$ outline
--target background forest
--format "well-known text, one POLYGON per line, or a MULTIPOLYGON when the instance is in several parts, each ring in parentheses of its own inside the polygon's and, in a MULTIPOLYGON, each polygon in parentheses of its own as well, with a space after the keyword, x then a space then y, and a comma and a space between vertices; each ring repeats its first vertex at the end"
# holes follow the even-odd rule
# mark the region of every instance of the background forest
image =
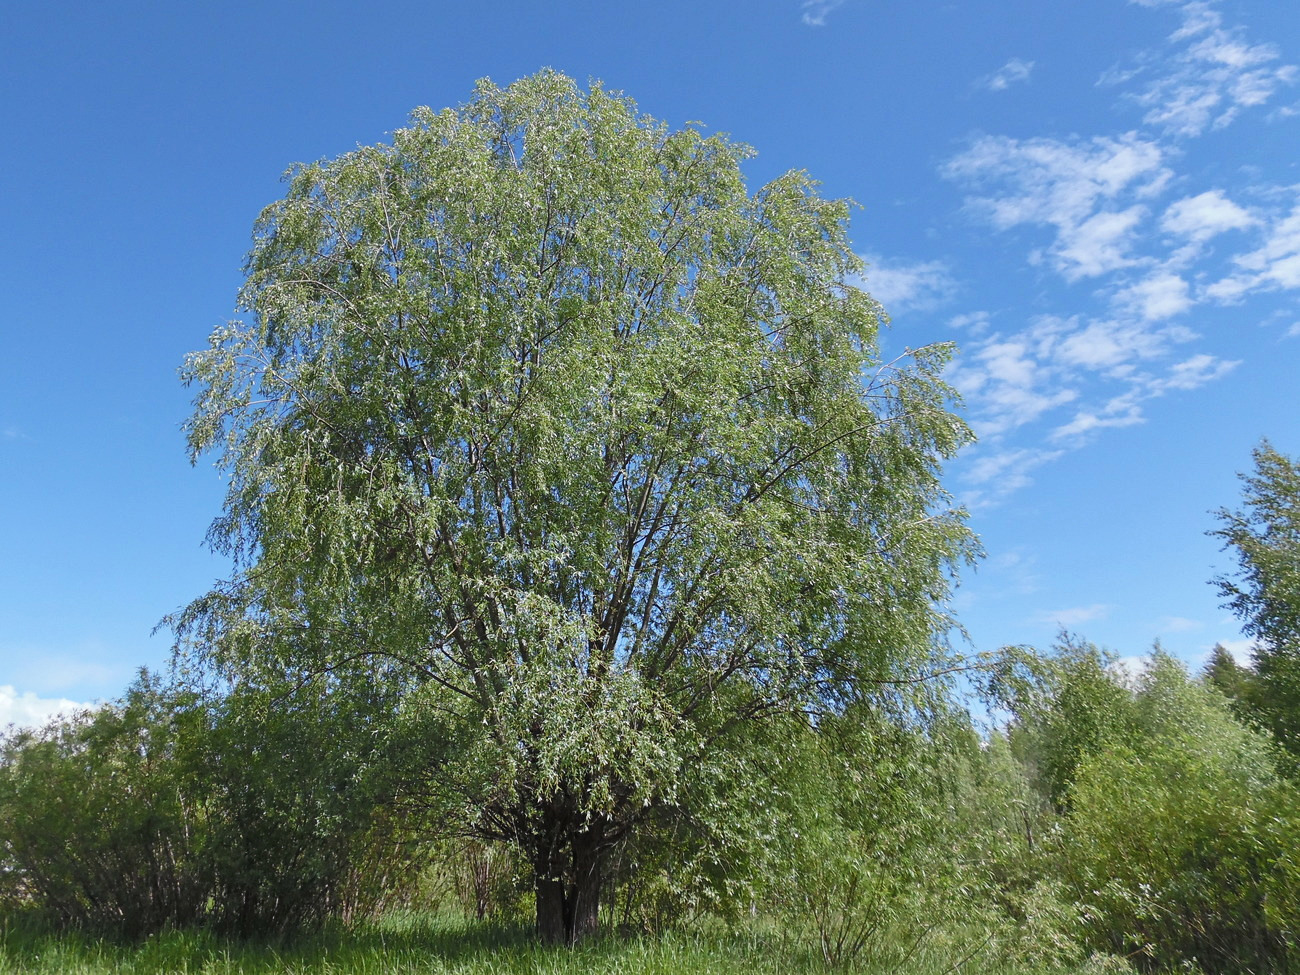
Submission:
POLYGON ((946 607, 954 574, 979 548, 939 483, 940 464, 971 438, 942 375, 951 350, 940 345, 882 357, 879 305, 850 282, 862 267, 847 245, 846 208, 795 171, 750 192, 740 172, 749 148, 691 127, 672 132, 623 98, 546 71, 503 90, 485 82, 461 110, 421 111, 388 143, 291 171, 286 195, 259 218, 241 303, 251 319, 219 327, 183 372, 197 393, 188 431, 193 458, 215 453, 229 480, 226 508, 209 537, 237 571, 169 621, 178 641, 171 673, 144 673, 120 700, 35 730, 10 731, 0 747, 0 963, 18 969, 103 964, 212 967, 266 964, 247 945, 306 952, 295 964, 453 966, 475 944, 517 955, 509 965, 953 971, 1295 970, 1300 909, 1300 469, 1263 442, 1237 509, 1219 511, 1215 533, 1240 563, 1218 586, 1258 647, 1248 669, 1220 648, 1199 675, 1157 647, 1138 670, 1068 633, 1048 652, 1016 646, 971 659, 953 653, 946 607))

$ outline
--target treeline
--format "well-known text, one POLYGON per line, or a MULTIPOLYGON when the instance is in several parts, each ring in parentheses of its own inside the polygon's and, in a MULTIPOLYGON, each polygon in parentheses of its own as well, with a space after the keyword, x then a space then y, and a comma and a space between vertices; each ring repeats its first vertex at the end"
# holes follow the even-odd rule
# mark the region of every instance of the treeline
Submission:
MULTIPOLYGON (((1136 678, 1087 642, 1067 637, 1049 655, 1007 650, 982 671, 981 692, 1011 720, 979 734, 966 711, 941 702, 903 722, 883 706, 781 724, 752 742, 747 768, 766 771, 747 786, 746 814, 647 832, 619 850, 604 913, 610 927, 651 932, 712 917, 748 926, 770 921, 834 965, 892 952, 901 966, 920 945, 1047 970, 1132 965, 1149 970, 1197 964, 1206 971, 1284 971, 1296 965, 1300 886, 1300 797, 1290 756, 1253 717, 1242 687, 1260 679, 1219 650, 1199 677, 1157 648, 1136 678)), ((0 828, 4 909, 56 926, 138 937, 170 928, 199 926, 243 937, 282 936, 373 916, 397 906, 519 919, 530 915, 528 871, 514 850, 457 837, 418 796, 402 760, 420 730, 378 719, 395 704, 321 679, 202 692, 144 675, 120 701, 36 731, 10 732, 0 755, 0 828)))

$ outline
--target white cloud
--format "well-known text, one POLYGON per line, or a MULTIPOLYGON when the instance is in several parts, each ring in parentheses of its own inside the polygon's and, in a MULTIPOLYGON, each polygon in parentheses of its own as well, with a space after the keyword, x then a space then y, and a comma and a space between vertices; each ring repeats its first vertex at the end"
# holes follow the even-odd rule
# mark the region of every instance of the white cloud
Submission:
MULTIPOLYGON (((1285 86, 1292 84, 1300 73, 1295 65, 1275 64, 1280 55, 1275 44, 1248 42, 1241 28, 1224 28, 1221 15, 1210 2, 1190 2, 1181 4, 1182 25, 1169 36, 1173 52, 1147 52, 1139 59, 1149 65, 1127 74, 1113 70, 1103 77, 1103 83, 1125 83, 1145 72, 1152 76, 1141 89, 1127 93, 1126 97, 1145 110, 1143 121, 1176 136, 1191 137, 1231 124, 1244 109, 1262 105, 1285 86)), ((1164 3, 1142 3, 1143 7, 1169 5, 1164 3)))
POLYGON ((981 416, 973 425, 978 436, 989 437, 1003 434, 1032 422, 1051 410, 1077 399, 1077 390, 1063 389, 1050 393, 1037 392, 1031 389, 1002 382, 981 398, 981 416))
POLYGON ((1028 61, 1013 57, 996 72, 983 78, 978 82, 979 86, 992 91, 1003 91, 1013 84, 1027 82, 1035 65, 1035 61, 1028 61))
POLYGON ((1188 283, 1181 276, 1164 271, 1160 271, 1150 275, 1142 280, 1117 292, 1115 299, 1118 305, 1144 322, 1154 322, 1180 314, 1192 306, 1188 283))
POLYGON ((1161 219, 1161 228, 1167 232, 1184 236, 1196 241, 1202 241, 1229 230, 1244 229, 1256 224, 1257 220, 1242 208, 1226 198, 1222 191, 1216 189, 1176 201, 1167 208, 1161 219))
POLYGON ((825 26, 827 15, 842 5, 846 0, 803 0, 801 7, 803 12, 801 18, 803 23, 810 26, 825 26))
POLYGON ((1264 246, 1252 253, 1237 259, 1237 263, 1245 268, 1259 271, 1265 274, 1273 273, 1278 264, 1291 261, 1300 254, 1300 204, 1287 216, 1270 229, 1264 246))
POLYGON ((1097 213, 1071 228, 1067 228, 1060 234, 1055 252, 1058 268, 1070 280, 1086 277, 1094 277, 1111 271, 1130 266, 1134 263, 1128 253, 1133 243, 1136 229, 1146 212, 1143 207, 1135 206, 1122 211, 1105 211, 1097 213))
POLYGON ((1259 248, 1234 258, 1234 263, 1239 271, 1212 284, 1205 289, 1207 296, 1223 301, 1235 301, 1252 290, 1300 289, 1300 204, 1266 230, 1264 242, 1259 248))
POLYGON ((1121 318, 1083 320, 1073 317, 1069 319, 1045 318, 1036 327, 1043 355, 1048 356, 1063 367, 1101 373, 1111 378, 1131 378, 1138 363, 1159 358, 1168 352, 1172 345, 1192 338, 1194 333, 1177 326, 1151 330, 1144 322, 1121 318))
POLYGON ((1164 152, 1158 144, 1129 133, 1118 137, 1068 142, 1052 139, 1018 139, 996 136, 981 137, 942 167, 941 174, 985 192, 967 197, 966 206, 1003 230, 1023 224, 1052 226, 1056 238, 1049 252, 1058 271, 1071 280, 1103 273, 1132 263, 1126 253, 1146 209, 1131 202, 1159 194, 1172 175, 1164 163, 1164 152), (1116 209, 1119 201, 1130 204, 1116 209))
POLYGON ((955 289, 955 283, 947 265, 938 261, 914 263, 893 263, 871 255, 862 255, 867 266, 862 283, 865 289, 890 313, 907 307, 924 309, 932 307, 949 298, 955 289))
POLYGON ((949 319, 948 324, 950 328, 967 330, 971 335, 978 336, 987 332, 991 323, 991 315, 984 310, 956 315, 949 319))
POLYGON ((1231 303, 1239 300, 1256 285, 1256 277, 1249 275, 1237 275, 1224 278, 1208 286, 1203 290, 1206 296, 1225 303, 1231 303))
POLYGON ((1023 139, 1000 136, 982 136, 941 168, 945 177, 1005 190, 999 195, 970 198, 967 202, 987 213, 994 224, 1002 230, 1020 223, 1043 223, 1063 226, 1076 224, 1090 215, 1099 201, 1113 198, 1133 184, 1152 185, 1167 179, 1161 146, 1130 133, 1116 138, 1101 137, 1085 142, 1066 142, 1050 138, 1023 139))
POLYGON ((12 685, 0 685, 0 732, 11 724, 21 727, 38 727, 43 725, 57 714, 71 714, 84 709, 86 705, 64 698, 42 698, 31 692, 26 692, 20 695, 12 685))

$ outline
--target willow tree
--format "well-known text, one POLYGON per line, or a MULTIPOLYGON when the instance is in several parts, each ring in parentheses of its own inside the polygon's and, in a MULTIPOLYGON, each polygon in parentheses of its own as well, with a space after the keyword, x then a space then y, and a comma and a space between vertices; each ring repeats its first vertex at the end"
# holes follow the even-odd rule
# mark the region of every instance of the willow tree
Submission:
POLYGON ((741 175, 748 148, 690 127, 672 132, 623 97, 546 72, 502 89, 484 81, 460 110, 419 110, 391 142, 291 170, 286 197, 261 213, 240 302, 251 318, 219 328, 183 372, 199 388, 188 432, 193 459, 212 450, 229 476, 229 496, 211 537, 235 556, 236 576, 186 611, 182 628, 212 641, 222 659, 270 659, 275 666, 398 683, 435 732, 411 785, 461 811, 463 830, 518 845, 533 868, 539 936, 573 942, 594 930, 612 853, 651 818, 691 805, 692 783, 722 778, 745 730, 777 716, 843 706, 881 682, 910 680, 943 640, 942 600, 972 540, 938 483, 939 464, 970 437, 940 376, 949 350, 931 347, 881 361, 878 305, 852 283, 861 269, 846 240, 847 204, 820 198, 807 175, 793 171, 750 194, 741 175))

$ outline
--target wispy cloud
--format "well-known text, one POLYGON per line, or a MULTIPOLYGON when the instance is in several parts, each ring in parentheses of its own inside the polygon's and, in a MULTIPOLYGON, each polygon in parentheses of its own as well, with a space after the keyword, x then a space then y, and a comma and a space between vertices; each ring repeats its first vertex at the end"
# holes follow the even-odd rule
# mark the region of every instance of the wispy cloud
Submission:
POLYGON ((1013 57, 997 71, 990 75, 984 76, 977 81, 977 86, 991 91, 1002 91, 1017 83, 1023 83, 1028 81, 1036 62, 1013 57))
POLYGON ((845 0, 802 0, 802 22, 807 25, 816 27, 825 26, 827 15, 844 4, 845 0))
POLYGON ((1171 177, 1161 145, 1131 132, 1120 136, 1068 141, 1046 138, 1022 139, 1000 136, 981 136, 941 168, 942 174, 977 191, 966 198, 966 208, 1001 231, 1025 224, 1051 227, 1054 238, 1048 249, 1049 261, 1068 280, 1097 276, 1132 264, 1129 252, 1136 230, 1148 213, 1140 201, 1158 194, 1171 177))
MULTIPOLYGON (((966 343, 963 358, 950 370, 949 379, 967 400, 976 432, 984 439, 999 439, 1063 407, 1074 406, 1073 418, 1062 425, 1059 419, 1050 436, 1051 441, 1073 441, 1093 431, 1142 423, 1141 403, 1175 389, 1192 389, 1222 375, 1236 365, 1201 352, 1181 361, 1172 358, 1176 347, 1194 339, 1196 334, 1180 325, 1157 324, 1162 315, 1101 318, 1042 316, 1018 332, 983 332, 966 343)), ((1157 301, 1178 301, 1176 289, 1168 287, 1173 296, 1161 296, 1159 280, 1139 302, 1143 311, 1157 301)))
POLYGON ((995 505, 1033 482, 1033 472, 1038 468, 1060 457, 1065 451, 1036 448, 1011 448, 978 454, 965 469, 962 479, 967 486, 961 493, 960 501, 970 510, 977 510, 995 505))
POLYGON ((1058 625, 1064 627, 1076 626, 1086 622, 1103 619, 1109 614, 1110 606, 1105 604, 1094 604, 1088 606, 1046 611, 1035 614, 1034 621, 1041 623, 1058 625))
POLYGON ((1102 77, 1100 84, 1121 84, 1140 79, 1136 89, 1124 92, 1124 98, 1144 109, 1143 122, 1180 138, 1195 137, 1212 128, 1221 128, 1234 122, 1242 110, 1263 105, 1281 89, 1294 83, 1300 75, 1297 65, 1277 63, 1281 55, 1275 44, 1250 42, 1241 27, 1226 27, 1215 3, 1204 0, 1176 3, 1153 0, 1132 0, 1142 6, 1177 6, 1183 22, 1168 38, 1169 46, 1165 50, 1143 52, 1132 67, 1113 69, 1102 77))
POLYGON ((1201 352, 1178 357, 1175 350, 1197 336, 1180 325, 1162 324, 1132 316, 1104 318, 1042 316, 1019 331, 992 331, 987 317, 967 316, 980 330, 964 341, 964 354, 947 376, 964 397, 980 443, 963 458, 957 473, 967 487, 962 500, 973 509, 996 504, 1032 482, 1034 471, 1068 451, 1087 445, 1104 431, 1145 423, 1144 404, 1172 392, 1192 390, 1224 376, 1239 364, 1201 352))
POLYGON ((1221 301, 1236 301, 1247 293, 1256 290, 1300 289, 1300 202, 1293 209, 1267 227, 1262 244, 1258 247, 1234 258, 1235 272, 1207 287, 1206 295, 1221 301))
POLYGON ((1034 421, 1047 412, 1074 400, 1079 393, 1062 382, 1061 378, 1042 357, 1031 329, 1022 333, 1006 336, 996 333, 967 347, 965 354, 949 373, 949 379, 971 406, 975 432, 982 438, 997 437, 1034 421))
MULTIPOLYGON (((1143 7, 1169 9, 1178 20, 1165 45, 1109 72, 1102 83, 1116 87, 1121 104, 1143 106, 1142 128, 1094 136, 1031 137, 979 134, 939 168, 942 176, 962 188, 964 213, 1025 246, 1023 262, 1068 287, 1055 300, 1043 289, 1039 302, 1074 305, 1073 313, 1038 312, 1016 323, 1010 314, 968 310, 952 317, 949 325, 962 331, 963 359, 949 371, 982 441, 964 457, 961 475, 978 503, 991 503, 1030 481, 1038 467, 1108 431, 1143 423, 1145 404, 1158 397, 1195 390, 1228 375, 1240 362, 1213 354, 1193 324, 1201 307, 1239 302, 1254 293, 1300 290, 1300 188, 1267 184, 1258 165, 1235 187, 1222 181, 1198 188, 1196 174, 1184 168, 1188 139, 1235 120, 1243 110, 1263 104, 1297 75, 1273 45, 1252 42, 1241 29, 1226 25, 1216 3, 1199 0, 1130 0, 1143 7)), ((1300 335, 1290 316, 1273 317, 1287 335, 1300 335)))
POLYGON ((1100 407, 1079 410, 1070 421, 1051 431, 1050 439, 1055 442, 1083 442, 1099 431, 1136 425, 1144 422, 1139 397, 1132 393, 1114 397, 1100 407))
POLYGON ((1239 360, 1224 360, 1208 354, 1200 353, 1178 363, 1170 369, 1166 377, 1155 380, 1148 385, 1152 395, 1160 395, 1171 390, 1192 390, 1223 377, 1241 364, 1239 360))
POLYGON ((1192 632, 1203 628, 1205 624, 1201 621, 1184 617, 1172 616, 1165 616, 1160 619, 1157 628, 1163 632, 1176 633, 1192 632))
POLYGON ((949 268, 945 263, 938 261, 911 263, 887 260, 868 254, 862 257, 867 266, 861 285, 890 313, 906 308, 931 308, 950 298, 957 286, 949 268))

